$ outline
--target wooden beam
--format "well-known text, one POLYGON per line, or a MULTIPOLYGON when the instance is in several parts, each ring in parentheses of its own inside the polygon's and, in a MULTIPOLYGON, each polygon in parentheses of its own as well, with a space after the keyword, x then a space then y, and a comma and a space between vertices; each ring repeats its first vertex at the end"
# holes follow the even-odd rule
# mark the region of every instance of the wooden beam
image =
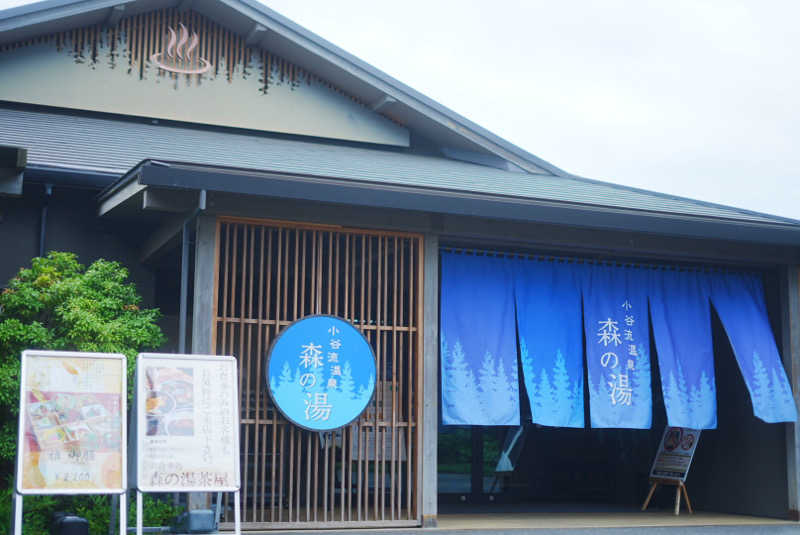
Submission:
POLYGON ((186 213, 198 206, 198 198, 200 192, 188 190, 176 190, 154 189, 150 187, 144 190, 142 200, 142 209, 146 210, 159 211, 173 213, 186 213))
POLYGON ((23 171, 27 163, 27 150, 21 147, 5 146, 0 146, 0 195, 14 196, 18 196, 22 195, 23 171))
POLYGON ((116 207, 131 199, 135 196, 147 188, 147 186, 140 184, 138 178, 131 181, 127 184, 102 201, 98 209, 98 216, 102 216, 108 213, 116 207))
POLYGON ((435 527, 437 523, 437 448, 438 426, 438 380, 439 346, 438 314, 439 300, 439 240, 437 234, 426 234, 424 238, 423 281, 424 286, 423 295, 423 396, 422 471, 422 527, 435 527))
POLYGON ((180 234, 182 230, 183 223, 186 218, 186 214, 181 214, 170 217, 168 221, 154 232, 149 235, 140 249, 139 254, 139 258, 141 262, 145 263, 153 260, 174 246, 178 245, 180 234))
MULTIPOLYGON (((800 403, 800 267, 795 265, 785 267, 782 271, 780 288, 781 314, 781 340, 783 360, 792 389, 796 406, 800 403)), ((786 423, 786 459, 788 494, 788 515, 791 519, 796 521, 800 520, 800 425, 796 423, 786 423)))
POLYGON ((473 246, 523 248, 542 251, 556 251, 577 256, 588 256, 652 258, 656 261, 677 261, 771 266, 800 263, 800 249, 770 244, 744 243, 723 240, 652 235, 647 233, 596 229, 462 216, 441 215, 407 210, 360 206, 356 211, 340 204, 269 198, 215 192, 210 194, 208 210, 223 215, 233 215, 247 217, 262 217, 266 212, 274 219, 303 221, 324 224, 333 223, 347 227, 390 229, 424 233, 434 232, 451 243, 465 243, 473 246))

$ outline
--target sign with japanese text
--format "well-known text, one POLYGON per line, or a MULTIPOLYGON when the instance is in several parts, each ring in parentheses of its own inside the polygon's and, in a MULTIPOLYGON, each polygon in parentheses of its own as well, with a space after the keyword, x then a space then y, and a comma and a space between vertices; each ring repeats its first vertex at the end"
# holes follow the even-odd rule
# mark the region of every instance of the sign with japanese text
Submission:
POLYGON ((375 389, 376 365, 374 353, 364 336, 348 322, 337 317, 320 315, 307 317, 295 322, 285 329, 274 342, 268 354, 267 375, 268 390, 275 404, 284 416, 293 423, 303 428, 316 431, 325 431, 343 427, 359 417, 371 400, 375 389))
POLYGON ((126 357, 120 354, 88 353, 28 350, 23 352, 20 385, 19 439, 17 469, 17 489, 20 494, 80 494, 123 493, 126 488, 126 357))
POLYGON ((584 321, 591 424, 592 428, 624 428, 645 429, 650 428, 652 419, 652 408, 647 297, 647 273, 638 269, 593 265, 586 267, 583 275, 584 321))
POLYGON ((678 480, 685 482, 700 435, 701 430, 678 427, 667 427, 665 431, 651 469, 650 478, 678 480))
POLYGON ((236 359, 229 356, 152 354, 139 354, 137 362, 136 393, 136 488, 146 492, 168 492, 235 491, 240 487, 239 468, 239 407, 236 359))

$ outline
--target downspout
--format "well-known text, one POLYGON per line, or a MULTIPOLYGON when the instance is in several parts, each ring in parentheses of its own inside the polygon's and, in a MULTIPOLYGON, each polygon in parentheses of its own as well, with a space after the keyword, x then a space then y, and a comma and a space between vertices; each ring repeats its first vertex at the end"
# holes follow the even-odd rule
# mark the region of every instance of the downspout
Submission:
POLYGON ((42 257, 45 255, 45 247, 46 229, 48 210, 49 203, 52 193, 52 184, 46 183, 44 187, 45 198, 41 209, 40 222, 39 251, 37 256, 42 257))
POLYGON ((182 227, 181 262, 180 298, 179 319, 179 332, 178 351, 181 355, 186 353, 186 329, 188 306, 188 282, 189 260, 189 237, 190 225, 200 213, 206 209, 206 190, 202 189, 199 193, 198 204, 194 211, 184 221, 182 227))

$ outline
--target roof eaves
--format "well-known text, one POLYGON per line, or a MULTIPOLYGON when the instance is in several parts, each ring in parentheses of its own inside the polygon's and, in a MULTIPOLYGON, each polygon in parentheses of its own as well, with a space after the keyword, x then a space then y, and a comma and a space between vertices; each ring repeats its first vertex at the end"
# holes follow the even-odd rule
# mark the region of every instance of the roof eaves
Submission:
POLYGON ((0 32, 8 31, 23 27, 99 10, 126 3, 124 0, 44 0, 44 1, 27 4, 4 10, 0 10, 0 32))
POLYGON ((691 203, 700 206, 726 210, 732 210, 743 215, 753 216, 761 218, 766 218, 771 220, 775 223, 780 223, 792 225, 800 225, 800 220, 785 217, 758 211, 750 210, 734 206, 717 203, 676 195, 630 186, 623 185, 607 181, 573 175, 564 178, 583 182, 599 184, 615 189, 634 192, 667 199, 691 203))
MULTIPOLYGON (((316 182, 334 182, 344 185, 358 185, 366 188, 413 192, 421 194, 427 193, 489 201, 519 203, 557 208, 572 208, 610 213, 646 216, 698 224, 729 224, 762 229, 779 229, 800 233, 800 221, 764 214, 758 214, 771 220, 765 221, 753 221, 732 217, 691 214, 648 209, 617 206, 531 197, 521 197, 509 195, 472 192, 458 189, 390 184, 376 184, 372 182, 339 177, 279 172, 280 171, 242 169, 195 163, 146 159, 142 161, 99 194, 97 198, 102 199, 109 196, 135 178, 143 169, 152 166, 228 174, 235 175, 291 178, 316 182)), ((712 205, 729 208, 723 205, 712 205)))

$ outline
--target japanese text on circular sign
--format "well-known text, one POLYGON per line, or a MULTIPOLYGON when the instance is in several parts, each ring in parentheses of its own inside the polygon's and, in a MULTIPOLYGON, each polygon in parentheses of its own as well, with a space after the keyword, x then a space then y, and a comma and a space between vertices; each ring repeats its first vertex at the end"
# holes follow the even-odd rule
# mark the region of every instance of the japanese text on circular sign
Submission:
POLYGON ((371 400, 375 389, 376 364, 373 350, 362 334, 348 322, 336 317, 319 315, 306 317, 293 323, 283 331, 275 341, 269 351, 266 375, 268 390, 276 406, 287 419, 303 428, 316 431, 326 431, 343 427, 359 417, 371 400))

